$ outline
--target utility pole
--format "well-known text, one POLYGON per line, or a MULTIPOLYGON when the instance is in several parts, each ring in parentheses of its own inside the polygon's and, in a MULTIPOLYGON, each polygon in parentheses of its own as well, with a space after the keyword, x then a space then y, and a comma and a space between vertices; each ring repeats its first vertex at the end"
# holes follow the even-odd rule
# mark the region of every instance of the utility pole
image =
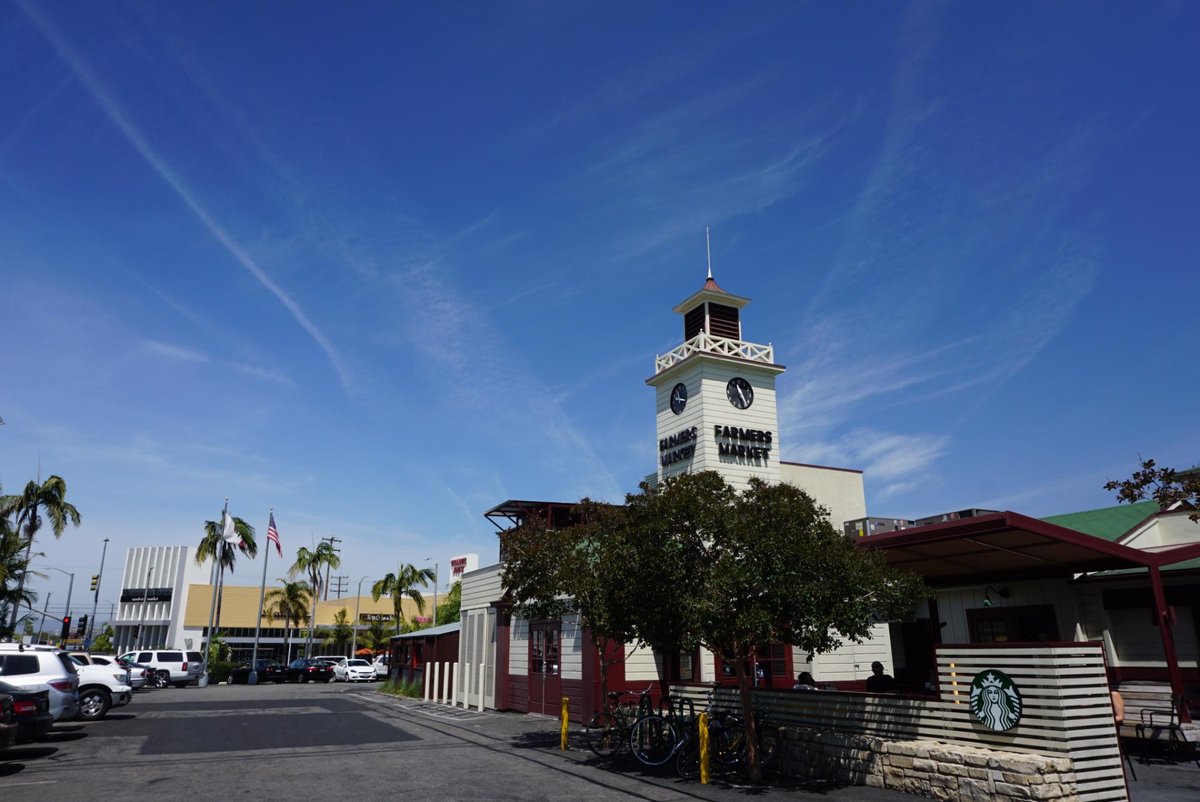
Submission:
MULTIPOLYGON (((340 550, 334 545, 338 542, 343 542, 343 540, 332 535, 326 538, 322 538, 322 542, 328 542, 332 550, 335 554, 340 554, 340 550)), ((330 580, 330 566, 326 564, 326 572, 323 593, 323 600, 328 600, 328 595, 330 580)))
POLYGON ((46 615, 48 610, 51 593, 47 592, 45 603, 37 636, 37 638, 39 645, 42 641, 42 635, 44 631, 44 624, 46 615))
POLYGON ((88 630, 85 636, 88 649, 93 639, 95 621, 98 605, 99 589, 102 578, 106 553, 107 545, 109 538, 103 539, 103 547, 99 573, 92 578, 92 589, 94 592, 94 600, 92 614, 89 620, 88 626, 88 630))
POLYGON ((341 596, 345 591, 349 576, 347 575, 340 575, 332 577, 331 583, 334 587, 336 598, 340 600, 341 596))

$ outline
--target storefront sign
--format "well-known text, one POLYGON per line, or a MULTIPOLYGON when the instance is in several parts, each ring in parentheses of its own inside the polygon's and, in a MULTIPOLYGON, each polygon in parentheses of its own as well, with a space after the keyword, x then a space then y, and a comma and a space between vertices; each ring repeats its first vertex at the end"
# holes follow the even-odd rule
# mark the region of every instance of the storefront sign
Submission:
POLYGON ((972 712, 977 721, 993 731, 1004 732, 1016 726, 1022 715, 1023 703, 1019 690, 1013 681, 1004 673, 996 670, 986 670, 977 674, 971 682, 970 703, 972 712))
POLYGON ((659 440, 660 453, 660 462, 663 467, 694 457, 695 445, 699 430, 694 426, 659 440))
POLYGON ((723 456, 753 459, 768 459, 773 441, 773 433, 769 431, 745 428, 734 426, 714 425, 714 438, 718 447, 719 456, 723 456))
POLYGON ((172 597, 172 588, 127 588, 122 590, 120 600, 122 603, 131 602, 153 602, 170 601, 172 597))
POLYGON ((452 576, 461 576, 465 571, 467 563, 467 557, 461 557, 459 558, 455 558, 450 561, 452 576))

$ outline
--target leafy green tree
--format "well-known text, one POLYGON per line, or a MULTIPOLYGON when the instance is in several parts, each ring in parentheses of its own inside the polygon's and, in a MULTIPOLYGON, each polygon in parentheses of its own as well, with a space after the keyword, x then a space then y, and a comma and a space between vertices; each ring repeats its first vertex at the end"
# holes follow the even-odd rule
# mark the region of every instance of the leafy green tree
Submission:
MULTIPOLYGON (((860 642, 869 637, 871 627, 878 622, 905 619, 928 592, 918 576, 889 567, 881 554, 858 548, 831 525, 827 512, 802 490, 787 484, 768 484, 756 478, 739 494, 712 471, 676 476, 655 487, 643 489, 646 505, 634 504, 633 530, 646 542, 670 541, 678 546, 678 555, 689 570, 688 602, 677 610, 687 635, 732 663, 739 689, 746 730, 751 781, 761 781, 752 697, 754 652, 759 644, 784 641, 810 653, 827 653, 847 641, 860 642)), ((643 586, 659 581, 653 573, 637 578, 643 586)))
POLYGON ((625 512, 622 508, 601 504, 585 498, 573 509, 573 525, 555 528, 542 516, 530 516, 522 526, 505 531, 501 536, 505 560, 501 582, 514 603, 514 612, 527 619, 556 618, 568 613, 577 613, 581 624, 589 634, 599 657, 602 693, 607 695, 609 667, 624 658, 624 645, 636 636, 631 606, 641 603, 636 588, 629 585, 626 571, 631 554, 625 548, 627 530, 625 512))
POLYGON ((360 632, 359 642, 362 647, 368 648, 377 653, 387 650, 392 632, 387 621, 380 619, 372 619, 366 630, 360 632))
POLYGON ((584 500, 576 510, 577 525, 556 530, 536 520, 501 535, 506 556, 503 581, 519 613, 533 617, 554 617, 569 609, 579 613, 583 625, 616 645, 634 639, 653 648, 666 665, 674 655, 700 644, 733 664, 745 720, 751 780, 761 781, 752 699, 753 676, 749 669, 759 644, 785 641, 811 653, 829 652, 848 640, 858 642, 868 637, 873 623, 907 617, 926 592, 919 577, 887 567, 882 555, 857 548, 830 524, 827 511, 797 487, 754 481, 740 494, 712 471, 677 476, 656 485, 643 484, 639 493, 628 496, 624 507, 607 507, 584 500))
POLYGON ((396 573, 389 573, 383 578, 375 582, 372 587, 372 598, 377 601, 384 595, 389 595, 392 600, 396 622, 396 634, 401 634, 404 619, 402 606, 405 595, 411 598, 417 606, 419 612, 424 612, 424 598, 417 587, 428 587, 434 576, 432 568, 418 568, 411 564, 399 566, 396 573))
POLYGON ((312 594, 306 581, 288 581, 280 578, 281 587, 274 587, 266 592, 264 600, 265 612, 269 622, 273 623, 277 618, 283 618, 285 625, 285 653, 284 662, 291 662, 290 639, 293 624, 307 624, 309 606, 312 594))
POLYGON ((354 633, 348 618, 347 608, 342 608, 335 613, 333 626, 320 629, 322 645, 339 652, 345 653, 354 633))
POLYGON ((456 581, 449 588, 444 600, 438 604, 436 620, 441 624, 455 623, 460 620, 461 597, 462 591, 461 581, 456 581))
POLYGON ((106 624, 99 635, 93 641, 91 647, 91 651, 100 654, 105 654, 112 653, 114 648, 113 643, 114 632, 111 624, 106 624))
MULTIPOLYGON (((26 550, 26 567, 29 562, 34 542, 43 522, 43 515, 48 519, 56 538, 60 538, 68 523, 78 527, 81 521, 80 513, 74 506, 66 501, 67 488, 64 479, 53 474, 40 484, 30 480, 21 494, 0 497, 0 517, 13 517, 13 527, 23 538, 26 550)), ((14 631, 24 590, 26 571, 22 571, 18 576, 14 598, 18 601, 9 603, 9 618, 7 632, 14 631)))
MULTIPOLYGON (((340 565, 340 558, 331 543, 323 541, 314 548, 300 547, 297 552, 297 557, 289 571, 289 576, 293 577, 302 573, 307 575, 312 598, 311 621, 315 627, 317 602, 320 596, 322 571, 327 567, 337 569, 340 565)), ((306 644, 306 656, 312 656, 313 627, 310 627, 306 644)))
MULTIPOLYGON (((24 585, 23 579, 27 576, 44 577, 43 573, 31 570, 29 566, 32 559, 44 555, 31 552, 28 539, 23 537, 11 526, 7 517, 0 517, 0 634, 8 634, 7 625, 11 612, 17 611, 16 621, 21 619, 20 608, 32 608, 38 597, 37 593, 24 585)), ((30 620, 27 613, 25 618, 26 622, 30 620)))
POLYGON ((1134 503, 1149 498, 1155 500, 1163 510, 1177 506, 1190 512, 1189 519, 1194 522, 1200 522, 1200 468, 1194 468, 1184 471, 1177 471, 1171 468, 1158 467, 1154 459, 1141 460, 1140 468, 1126 480, 1110 480, 1104 485, 1104 489, 1116 492, 1120 503, 1134 503))

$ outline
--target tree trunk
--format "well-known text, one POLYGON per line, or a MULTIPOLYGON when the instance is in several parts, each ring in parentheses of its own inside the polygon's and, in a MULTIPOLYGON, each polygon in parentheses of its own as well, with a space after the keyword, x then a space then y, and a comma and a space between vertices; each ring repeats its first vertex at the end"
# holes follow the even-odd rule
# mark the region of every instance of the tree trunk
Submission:
MULTIPOLYGON (((752 675, 745 671, 746 660, 740 655, 734 662, 735 674, 738 685, 742 712, 745 728, 747 772, 749 783, 758 784, 762 782, 762 770, 759 762, 757 729, 754 711, 752 675)), ((750 658, 753 659, 753 651, 750 658)), ((756 670, 753 666, 751 671, 756 670)))

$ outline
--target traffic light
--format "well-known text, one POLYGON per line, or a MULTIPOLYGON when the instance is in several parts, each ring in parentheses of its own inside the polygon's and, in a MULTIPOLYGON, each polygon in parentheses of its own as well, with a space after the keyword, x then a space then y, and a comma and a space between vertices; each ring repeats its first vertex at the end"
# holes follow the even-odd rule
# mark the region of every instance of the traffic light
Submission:
POLYGON ((95 592, 96 591, 99 583, 100 575, 92 575, 91 580, 90 591, 95 592))
POLYGON ((69 638, 71 620, 72 620, 70 616, 64 616, 62 620, 62 627, 60 635, 60 641, 65 641, 69 638))
POLYGON ((80 616, 77 626, 76 633, 76 637, 79 638, 83 637, 86 633, 89 616, 86 614, 80 616))

